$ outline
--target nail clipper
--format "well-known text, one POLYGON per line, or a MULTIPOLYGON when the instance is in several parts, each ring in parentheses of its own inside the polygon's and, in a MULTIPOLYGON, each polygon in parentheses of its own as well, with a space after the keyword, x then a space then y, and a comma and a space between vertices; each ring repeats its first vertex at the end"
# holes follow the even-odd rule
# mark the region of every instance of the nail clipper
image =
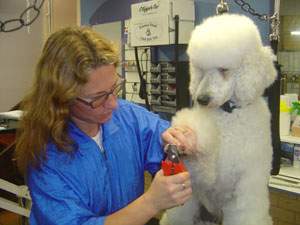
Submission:
POLYGON ((173 144, 167 144, 164 149, 165 153, 167 154, 167 158, 166 159, 162 161, 162 167, 165 176, 168 176, 176 174, 183 172, 187 171, 186 170, 183 165, 179 157, 179 151, 180 151, 177 145, 173 144))

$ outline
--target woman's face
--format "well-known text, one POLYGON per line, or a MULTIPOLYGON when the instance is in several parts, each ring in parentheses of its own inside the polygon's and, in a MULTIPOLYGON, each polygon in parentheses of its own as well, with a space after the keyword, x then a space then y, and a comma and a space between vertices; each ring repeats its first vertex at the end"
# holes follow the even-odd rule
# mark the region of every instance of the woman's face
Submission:
MULTIPOLYGON (((103 104, 98 107, 93 109, 92 107, 78 100, 75 100, 70 109, 71 117, 72 121, 81 129, 84 131, 83 127, 84 128, 94 127, 95 125, 102 124, 110 120, 112 113, 112 111, 116 109, 118 105, 117 102, 117 97, 111 94, 103 104)), ((99 96, 103 92, 107 92, 111 90, 115 85, 118 76, 114 65, 105 65, 90 71, 88 82, 82 86, 79 92, 78 97, 83 100, 87 102, 91 102, 94 98, 99 96)))

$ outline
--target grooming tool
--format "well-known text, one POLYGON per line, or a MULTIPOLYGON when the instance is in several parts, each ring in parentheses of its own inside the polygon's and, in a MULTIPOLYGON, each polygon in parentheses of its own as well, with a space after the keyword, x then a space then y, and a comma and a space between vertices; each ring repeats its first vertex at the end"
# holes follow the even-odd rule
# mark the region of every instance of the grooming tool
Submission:
POLYGON ((180 151, 177 145, 173 144, 167 144, 164 149, 167 155, 167 157, 166 159, 162 161, 162 167, 165 176, 168 176, 176 174, 183 172, 187 171, 186 170, 183 165, 183 164, 180 160, 179 155, 179 151, 180 151))

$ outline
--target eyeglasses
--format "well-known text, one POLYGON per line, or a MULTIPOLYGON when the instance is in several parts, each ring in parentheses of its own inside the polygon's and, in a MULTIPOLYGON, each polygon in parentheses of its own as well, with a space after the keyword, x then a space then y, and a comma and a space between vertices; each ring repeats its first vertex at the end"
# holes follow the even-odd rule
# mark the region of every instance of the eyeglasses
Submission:
POLYGON ((88 102, 78 97, 76 99, 81 102, 89 106, 94 109, 100 106, 105 103, 110 95, 117 96, 117 95, 122 89, 126 81, 125 79, 124 79, 118 74, 117 80, 114 87, 108 92, 104 92, 99 95, 100 96, 95 97, 92 101, 88 102))

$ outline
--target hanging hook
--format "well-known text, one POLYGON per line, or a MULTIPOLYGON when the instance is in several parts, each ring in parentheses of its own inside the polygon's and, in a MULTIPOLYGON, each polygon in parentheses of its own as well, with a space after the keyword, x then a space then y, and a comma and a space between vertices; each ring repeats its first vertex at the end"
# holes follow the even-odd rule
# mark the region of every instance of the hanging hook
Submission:
POLYGON ((217 5, 216 9, 216 13, 217 15, 225 13, 229 11, 229 7, 227 3, 225 2, 223 1, 225 0, 220 0, 220 4, 217 5))
POLYGON ((279 12, 280 14, 280 0, 275 0, 274 11, 275 11, 273 15, 267 19, 271 21, 271 24, 270 24, 272 32, 269 37, 270 41, 276 40, 279 41, 279 33, 280 17, 279 12))
POLYGON ((270 24, 272 32, 269 37, 271 42, 273 40, 278 40, 279 38, 279 28, 280 22, 278 14, 278 12, 275 12, 273 16, 268 19, 271 20, 271 26, 270 24))

